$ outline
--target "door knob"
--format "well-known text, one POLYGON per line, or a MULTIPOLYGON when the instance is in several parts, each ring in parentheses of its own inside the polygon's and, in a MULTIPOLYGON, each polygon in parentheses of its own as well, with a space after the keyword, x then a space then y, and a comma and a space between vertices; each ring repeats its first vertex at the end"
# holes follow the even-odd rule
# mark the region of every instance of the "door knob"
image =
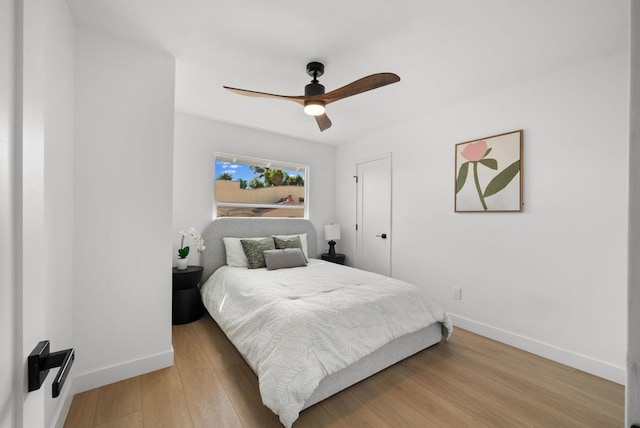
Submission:
POLYGON ((385 239, 387 238, 387 234, 385 233, 383 233, 379 235, 376 235, 376 237, 382 237, 380 238, 385 239))

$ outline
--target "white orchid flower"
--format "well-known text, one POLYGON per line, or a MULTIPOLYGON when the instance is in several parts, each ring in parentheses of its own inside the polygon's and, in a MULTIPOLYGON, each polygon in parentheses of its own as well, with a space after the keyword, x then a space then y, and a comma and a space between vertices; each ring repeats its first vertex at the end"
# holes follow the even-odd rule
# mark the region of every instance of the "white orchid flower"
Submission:
POLYGON ((199 253, 203 252, 206 248, 204 244, 204 240, 201 235, 197 233, 194 227, 190 227, 185 234, 184 230, 179 231, 181 238, 180 249, 179 247, 178 253, 180 258, 186 258, 189 252, 189 247, 184 245, 184 237, 188 235, 191 239, 192 242, 195 247, 196 251, 199 253))

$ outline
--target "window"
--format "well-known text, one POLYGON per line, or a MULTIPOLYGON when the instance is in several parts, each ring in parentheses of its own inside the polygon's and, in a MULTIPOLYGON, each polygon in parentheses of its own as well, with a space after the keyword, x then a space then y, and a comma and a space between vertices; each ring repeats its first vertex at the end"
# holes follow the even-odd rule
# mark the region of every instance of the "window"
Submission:
POLYGON ((214 210, 217 217, 306 217, 307 188, 308 166, 255 159, 223 154, 216 154, 214 168, 214 210))

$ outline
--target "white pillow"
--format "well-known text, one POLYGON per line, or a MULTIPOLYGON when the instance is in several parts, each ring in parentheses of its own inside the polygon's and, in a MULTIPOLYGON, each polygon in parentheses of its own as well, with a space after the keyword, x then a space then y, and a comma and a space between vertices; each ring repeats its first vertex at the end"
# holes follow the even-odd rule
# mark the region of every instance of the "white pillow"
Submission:
POLYGON ((223 237, 225 247, 226 257, 226 261, 227 265, 235 267, 249 267, 249 263, 244 251, 241 241, 241 239, 250 240, 255 240, 262 239, 265 237, 251 238, 245 238, 223 237))
MULTIPOLYGON (((303 252, 306 259, 307 260, 309 260, 307 244, 307 235, 308 234, 304 233, 303 234, 285 235, 273 235, 271 236, 276 237, 282 239, 289 239, 295 237, 299 237, 303 252)), ((248 267, 248 263, 247 261, 247 265, 248 267)))

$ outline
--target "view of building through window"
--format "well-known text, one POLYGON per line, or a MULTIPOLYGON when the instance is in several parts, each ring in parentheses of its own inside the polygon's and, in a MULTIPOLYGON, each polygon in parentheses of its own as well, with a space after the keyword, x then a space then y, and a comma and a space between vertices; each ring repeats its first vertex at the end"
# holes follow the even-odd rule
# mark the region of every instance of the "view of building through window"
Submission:
POLYGON ((307 166, 218 154, 215 158, 214 171, 214 198, 217 217, 305 217, 305 213, 307 166))

